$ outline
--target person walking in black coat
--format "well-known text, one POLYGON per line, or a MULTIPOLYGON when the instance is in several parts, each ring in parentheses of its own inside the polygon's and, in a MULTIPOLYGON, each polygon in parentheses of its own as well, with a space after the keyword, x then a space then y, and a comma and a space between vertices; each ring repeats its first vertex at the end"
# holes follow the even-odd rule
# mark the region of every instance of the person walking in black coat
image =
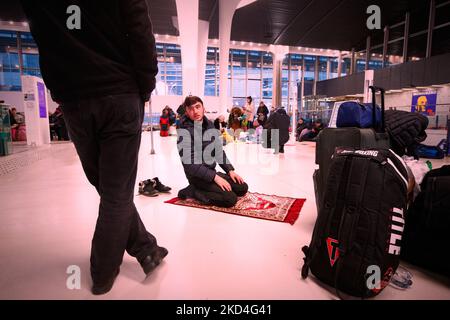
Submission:
POLYGON ((212 122, 205 117, 205 110, 202 100, 195 96, 188 96, 185 101, 185 105, 186 113, 181 120, 179 129, 177 131, 178 139, 177 143, 178 149, 184 170, 189 183, 188 187, 179 191, 178 196, 183 199, 188 198, 194 198, 204 204, 222 207, 231 207, 235 205, 237 201, 237 197, 245 195, 248 190, 248 186, 240 176, 235 171, 227 157, 222 147, 219 130, 215 128, 212 122), (215 172, 217 162, 226 173, 215 172), (193 140, 195 139, 202 139, 201 144, 193 140))
POLYGON ((143 0, 75 1, 68 0, 48 1, 21 0, 22 4, 29 23, 32 35, 38 46, 40 58, 40 67, 44 81, 51 93, 53 100, 61 105, 69 134, 75 146, 88 180, 97 190, 100 196, 98 218, 91 249, 90 270, 93 282, 92 290, 93 294, 104 294, 111 289, 119 272, 125 251, 136 259, 148 276, 168 253, 167 249, 158 246, 155 237, 147 231, 133 202, 142 124, 144 116, 144 106, 155 87, 155 77, 158 71, 156 48, 147 3, 143 0))
POLYGON ((264 128, 268 130, 267 135, 267 147, 270 148, 275 147, 275 154, 280 153, 284 153, 284 146, 289 140, 289 136, 290 118, 286 112, 283 108, 279 108, 271 114, 268 119, 264 127, 264 128), (272 135, 271 131, 275 129, 278 130, 278 134, 279 140, 277 141, 272 141, 271 139, 272 135))

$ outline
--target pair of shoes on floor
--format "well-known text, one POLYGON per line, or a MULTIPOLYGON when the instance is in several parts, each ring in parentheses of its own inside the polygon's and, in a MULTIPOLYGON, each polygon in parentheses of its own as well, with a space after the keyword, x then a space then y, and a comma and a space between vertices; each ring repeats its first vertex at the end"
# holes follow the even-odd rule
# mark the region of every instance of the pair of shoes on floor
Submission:
POLYGON ((157 246, 155 250, 149 255, 145 257, 141 262, 140 260, 141 267, 143 268, 144 272, 147 276, 147 277, 151 274, 167 255, 168 254, 168 250, 166 248, 157 246))
POLYGON ((116 272, 113 277, 112 276, 109 280, 102 284, 96 284, 94 283, 92 287, 92 293, 95 295, 100 295, 105 294, 110 291, 120 271, 120 269, 119 267, 116 271, 116 272))
POLYGON ((151 197, 154 197, 159 195, 159 193, 169 193, 171 189, 170 187, 163 185, 157 177, 154 177, 156 178, 146 180, 139 182, 139 194, 151 197))

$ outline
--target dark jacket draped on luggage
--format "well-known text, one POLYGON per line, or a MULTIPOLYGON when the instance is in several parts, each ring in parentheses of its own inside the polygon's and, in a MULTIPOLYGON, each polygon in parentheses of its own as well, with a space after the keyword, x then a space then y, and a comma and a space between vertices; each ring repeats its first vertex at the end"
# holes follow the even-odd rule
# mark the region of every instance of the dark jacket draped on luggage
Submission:
POLYGON ((234 169, 223 150, 219 130, 215 129, 214 124, 204 116, 201 126, 195 126, 194 121, 184 115, 180 121, 180 127, 177 129, 178 139, 177 143, 178 149, 186 176, 189 180, 193 178, 204 180, 209 182, 213 181, 216 174, 215 168, 217 161, 222 169, 227 173, 234 169), (202 139, 201 146, 201 153, 195 154, 194 137, 202 139), (204 159, 206 147, 207 148, 206 155, 212 155, 211 159, 204 159), (207 132, 211 135, 204 135, 205 131, 213 129, 207 132), (190 142, 187 138, 187 133, 190 137, 190 142), (208 152, 210 147, 212 152, 208 152), (189 155, 184 153, 189 151, 189 155), (214 151, 212 146, 214 143, 214 151))
POLYGON ((24 10, 31 25, 36 25, 32 30, 33 37, 39 47, 40 67, 46 86, 50 89, 53 99, 58 102, 66 102, 89 98, 96 98, 108 95, 127 93, 139 93, 144 100, 148 99, 155 86, 155 77, 158 71, 155 43, 146 0, 99 0, 93 1, 81 0, 67 1, 69 0, 47 1, 21 0, 24 10), (71 30, 65 25, 73 13, 67 14, 67 8, 72 5, 76 5, 80 8, 81 28, 71 30))
POLYGON ((425 131, 428 125, 428 118, 418 113, 413 113, 404 111, 388 110, 385 115, 386 128, 390 136, 393 150, 400 155, 407 153, 413 155, 409 151, 414 149, 418 144, 426 139, 427 135, 425 131), (404 152, 406 148, 409 152, 404 152))

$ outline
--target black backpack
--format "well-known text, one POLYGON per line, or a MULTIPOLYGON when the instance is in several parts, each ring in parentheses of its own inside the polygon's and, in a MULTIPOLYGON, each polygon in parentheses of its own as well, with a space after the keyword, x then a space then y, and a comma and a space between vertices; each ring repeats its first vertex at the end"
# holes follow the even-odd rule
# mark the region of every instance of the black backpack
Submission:
POLYGON ((450 260, 448 257, 448 238, 450 234, 450 165, 428 172, 424 178, 421 185, 421 191, 408 211, 406 218, 406 223, 404 235, 404 244, 401 257, 406 261, 434 272, 450 277, 450 260))
POLYGON ((408 172, 403 160, 390 150, 380 149, 370 149, 360 150, 352 148, 337 148, 331 160, 331 165, 310 246, 301 248, 305 255, 301 276, 306 279, 310 270, 316 278, 335 288, 339 297, 341 292, 357 297, 366 298, 373 297, 386 287, 398 267, 407 198, 408 172), (378 267, 378 278, 375 276, 378 267), (374 285, 367 285, 370 281, 374 285))

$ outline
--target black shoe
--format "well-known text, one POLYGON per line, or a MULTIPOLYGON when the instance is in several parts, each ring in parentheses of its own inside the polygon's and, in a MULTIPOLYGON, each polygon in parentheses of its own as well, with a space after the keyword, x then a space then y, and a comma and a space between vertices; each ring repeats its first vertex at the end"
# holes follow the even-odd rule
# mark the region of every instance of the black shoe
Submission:
POLYGON ((93 284, 92 291, 93 294, 96 295, 100 295, 105 294, 110 291, 120 271, 120 268, 118 268, 115 275, 111 278, 105 283, 101 285, 97 284, 93 284))
POLYGON ((160 192, 162 193, 166 193, 170 192, 171 188, 167 186, 163 185, 157 177, 156 176, 153 180, 155 183, 155 189, 160 192))
POLYGON ((155 185, 156 183, 150 179, 147 180, 139 182, 139 194, 147 196, 152 197, 158 196, 158 190, 155 189, 155 185))
POLYGON ((155 250, 151 255, 145 257, 140 263, 146 275, 149 276, 156 268, 167 255, 168 254, 168 250, 166 248, 158 246, 155 250))

